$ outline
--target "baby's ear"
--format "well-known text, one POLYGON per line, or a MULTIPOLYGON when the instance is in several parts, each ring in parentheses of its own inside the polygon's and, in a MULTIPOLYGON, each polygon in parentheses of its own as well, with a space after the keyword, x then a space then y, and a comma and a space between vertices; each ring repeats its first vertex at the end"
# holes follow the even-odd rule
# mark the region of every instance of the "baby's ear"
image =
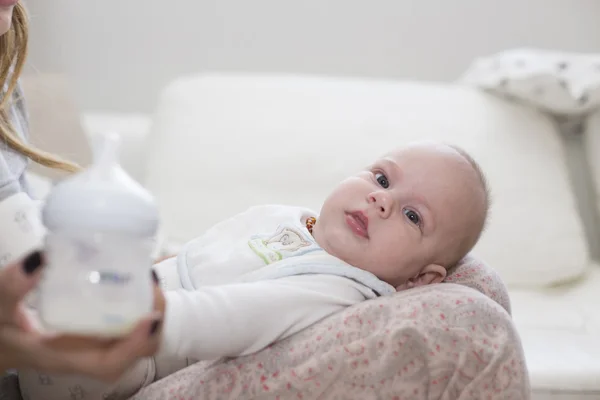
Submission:
POLYGON ((395 288, 399 291, 421 286, 423 286, 441 282, 445 279, 447 271, 444 267, 436 264, 430 264, 421 270, 421 272, 417 276, 410 279, 406 282, 395 288))

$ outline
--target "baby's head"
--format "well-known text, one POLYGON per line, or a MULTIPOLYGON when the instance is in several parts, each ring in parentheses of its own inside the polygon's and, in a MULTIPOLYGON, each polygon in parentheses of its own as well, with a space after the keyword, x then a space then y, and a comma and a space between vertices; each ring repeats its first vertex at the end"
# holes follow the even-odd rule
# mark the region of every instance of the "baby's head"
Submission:
POLYGON ((392 152, 374 163, 370 168, 341 182, 325 200, 313 232, 315 239, 326 251, 352 265, 370 272, 400 290, 442 281, 446 275, 446 270, 462 259, 476 244, 484 228, 489 208, 489 194, 484 176, 476 162, 464 151, 457 147, 435 143, 415 143, 392 152))

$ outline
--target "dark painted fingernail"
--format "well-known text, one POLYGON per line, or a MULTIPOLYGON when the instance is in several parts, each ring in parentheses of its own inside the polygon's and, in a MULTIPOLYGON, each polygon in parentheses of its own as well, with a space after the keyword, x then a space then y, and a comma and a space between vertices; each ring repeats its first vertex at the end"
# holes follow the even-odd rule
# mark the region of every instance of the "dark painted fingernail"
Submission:
POLYGON ((23 269, 26 274, 29 275, 33 274, 42 264, 43 258, 42 260, 42 255, 40 251, 35 251, 25 258, 23 262, 23 269))
POLYGON ((154 283, 157 284, 159 283, 159 279, 157 273, 153 270, 152 269, 151 273, 154 283))
POLYGON ((153 336, 157 332, 160 327, 161 323, 161 320, 156 320, 152 322, 150 329, 150 336, 153 336))

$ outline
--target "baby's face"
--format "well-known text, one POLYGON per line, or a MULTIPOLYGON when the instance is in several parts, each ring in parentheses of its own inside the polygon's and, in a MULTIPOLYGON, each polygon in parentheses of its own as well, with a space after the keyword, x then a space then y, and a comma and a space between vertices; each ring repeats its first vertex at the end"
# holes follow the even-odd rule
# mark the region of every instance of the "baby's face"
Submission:
POLYGON ((485 192, 479 177, 472 165, 453 148, 442 144, 415 144, 392 152, 376 162, 368 169, 341 182, 325 201, 313 232, 316 240, 325 250, 353 266, 369 271, 399 289, 441 281, 445 275, 445 271, 465 233, 477 235, 485 208, 485 192))

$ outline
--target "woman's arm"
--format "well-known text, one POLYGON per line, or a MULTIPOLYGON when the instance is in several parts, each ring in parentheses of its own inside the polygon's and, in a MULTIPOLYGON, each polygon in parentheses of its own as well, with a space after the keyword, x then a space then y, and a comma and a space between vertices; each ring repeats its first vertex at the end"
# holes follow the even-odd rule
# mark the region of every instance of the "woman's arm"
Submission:
MULTIPOLYGON (((20 258, 31 251, 40 247, 44 232, 40 219, 38 204, 33 201, 28 192, 28 187, 25 177, 25 172, 29 162, 28 158, 8 147, 5 143, 0 143, 0 227, 0 267, 20 258)), ((25 142, 28 137, 28 117, 21 89, 18 85, 13 94, 13 105, 8 114, 16 134, 20 140, 25 142)))

